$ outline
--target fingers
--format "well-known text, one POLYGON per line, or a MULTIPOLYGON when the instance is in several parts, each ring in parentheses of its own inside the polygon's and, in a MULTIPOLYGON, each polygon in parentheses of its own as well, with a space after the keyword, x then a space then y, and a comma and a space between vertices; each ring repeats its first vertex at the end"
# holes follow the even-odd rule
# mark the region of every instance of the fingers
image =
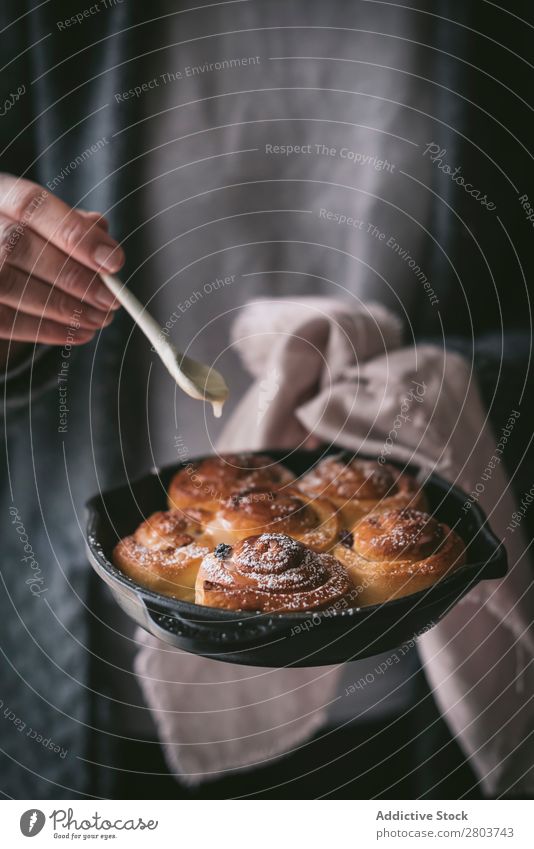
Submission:
POLYGON ((8 307, 0 306, 0 338, 23 342, 33 342, 52 345, 64 345, 67 341, 72 345, 80 345, 92 340, 96 330, 81 328, 71 330, 62 325, 47 319, 43 320, 37 317, 16 311, 8 307))
POLYGON ((122 267, 124 260, 124 252, 102 226, 94 226, 94 220, 89 216, 73 209, 52 194, 36 184, 5 174, 0 174, 0 203, 3 214, 24 228, 29 228, 81 263, 96 271, 103 269, 113 274, 122 267))
POLYGON ((82 327, 93 330, 110 324, 114 316, 114 312, 100 310, 83 303, 78 299, 55 287, 51 287, 44 282, 12 266, 5 265, 0 280, 0 303, 21 312, 43 318, 49 319, 67 327, 74 317, 82 327))
POLYGON ((98 212, 73 209, 40 186, 5 174, 0 174, 0 338, 21 342, 37 342, 56 345, 65 344, 67 337, 71 344, 78 345, 89 341, 98 329, 108 325, 114 316, 109 311, 120 306, 97 275, 102 269, 114 274, 122 265, 125 259, 122 250, 108 234, 108 221, 98 212))
POLYGON ((109 230, 109 224, 106 218, 97 211, 89 211, 78 209, 80 214, 85 217, 97 226, 107 231, 109 230))
POLYGON ((29 228, 25 229, 0 213, 0 289, 3 285, 3 277, 8 265, 28 274, 37 274, 40 279, 60 289, 72 297, 82 300, 100 310, 116 309, 119 305, 100 278, 92 271, 73 259, 69 258, 58 248, 51 244, 47 244, 43 238, 29 228))

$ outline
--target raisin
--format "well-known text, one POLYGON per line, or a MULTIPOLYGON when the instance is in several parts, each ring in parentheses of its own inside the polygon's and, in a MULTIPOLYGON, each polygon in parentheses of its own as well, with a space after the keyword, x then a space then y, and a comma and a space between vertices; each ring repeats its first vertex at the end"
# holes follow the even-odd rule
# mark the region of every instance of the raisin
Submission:
POLYGON ((342 529, 339 534, 339 539, 341 544, 349 548, 352 548, 354 540, 352 532, 346 529, 342 529))

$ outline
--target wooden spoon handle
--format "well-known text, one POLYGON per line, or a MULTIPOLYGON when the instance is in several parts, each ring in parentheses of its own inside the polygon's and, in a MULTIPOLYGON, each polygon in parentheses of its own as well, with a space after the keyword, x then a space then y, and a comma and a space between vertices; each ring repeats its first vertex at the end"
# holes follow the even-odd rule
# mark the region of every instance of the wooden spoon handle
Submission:
POLYGON ((159 324, 136 297, 117 277, 101 272, 101 277, 106 286, 125 309, 148 339, 152 345, 153 349, 158 355, 173 378, 183 390, 187 394, 196 399, 205 400, 204 395, 195 384, 183 373, 178 364, 182 356, 163 334, 159 324))

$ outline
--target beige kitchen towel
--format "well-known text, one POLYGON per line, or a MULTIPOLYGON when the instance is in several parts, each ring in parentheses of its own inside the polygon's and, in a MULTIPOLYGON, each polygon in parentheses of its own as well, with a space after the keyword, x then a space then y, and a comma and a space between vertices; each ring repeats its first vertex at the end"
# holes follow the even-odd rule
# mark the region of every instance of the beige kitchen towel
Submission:
POLYGON ((427 345, 401 349, 374 358, 359 368, 349 367, 332 392, 322 391, 295 412, 304 430, 316 428, 322 439, 381 457, 417 462, 430 471, 434 469, 465 490, 468 496, 462 510, 467 512, 477 501, 486 512, 494 532, 504 541, 509 559, 509 572, 503 579, 479 583, 440 623, 417 641, 427 676, 442 714, 460 743, 488 794, 533 795, 534 777, 532 762, 532 733, 534 729, 534 587, 525 539, 517 519, 516 506, 504 466, 507 445, 521 411, 510 409, 494 435, 479 396, 471 363, 456 354, 427 345))
MULTIPOLYGON (((220 446, 225 450, 293 447, 313 432, 324 442, 375 455, 383 462, 390 458, 419 463, 425 470, 436 470, 469 493, 464 509, 477 500, 488 514, 494 531, 506 542, 510 565, 506 578, 480 584, 437 625, 418 640, 427 675, 444 716, 489 795, 533 793, 528 737, 533 729, 533 590, 523 534, 513 519, 515 504, 504 468, 507 440, 511 438, 519 410, 510 410, 501 432, 491 433, 470 363, 460 356, 429 345, 399 349, 399 325, 382 307, 364 307, 321 299, 255 301, 244 309, 234 327, 233 342, 255 380, 225 429, 220 446)), ((306 740, 323 722, 325 707, 336 695, 337 669, 261 670, 224 665, 176 652, 143 633, 144 648, 139 654, 136 667, 172 768, 192 782, 270 760, 306 740)))
MULTIPOLYGON (((135 658, 135 670, 154 719, 170 770, 183 782, 193 785, 240 770, 264 765, 307 742, 324 723, 328 708, 338 694, 339 668, 267 669, 226 664, 178 651, 139 629, 135 637, 141 647, 135 658)), ((295 302, 286 300, 248 305, 234 327, 234 340, 256 382, 229 423, 218 447, 222 451, 298 446, 305 434, 295 414, 298 407, 329 386, 334 389, 347 368, 379 354, 400 343, 400 325, 396 319, 380 306, 371 307, 312 297, 295 302)))
POLYGON ((507 444, 521 411, 511 409, 494 435, 479 396, 471 363, 457 354, 430 345, 400 348, 392 340, 379 351, 378 336, 391 332, 377 319, 375 327, 376 355, 362 362, 335 356, 331 348, 341 351, 347 342, 340 326, 329 338, 333 345, 318 346, 316 358, 310 357, 310 337, 315 341, 329 328, 310 319, 310 310, 304 302, 281 305, 263 300, 245 309, 234 327, 234 342, 256 381, 225 431, 226 440, 232 444, 232 435, 256 428, 259 437, 268 443, 275 434, 277 402, 295 409, 287 425, 292 435, 314 433, 324 442, 371 454, 386 462, 389 457, 406 462, 413 460, 429 471, 435 470, 467 492, 465 512, 477 501, 488 515, 492 528, 506 544, 510 569, 505 579, 481 583, 436 626, 418 640, 418 646, 438 705, 488 794, 533 795, 532 736, 534 729, 534 588, 524 535, 516 519, 516 505, 504 467, 507 444), (290 315, 289 336, 284 339, 283 328, 290 315), (254 336, 256 328, 262 327, 264 336, 254 336), (280 377, 289 372, 291 380, 280 377))

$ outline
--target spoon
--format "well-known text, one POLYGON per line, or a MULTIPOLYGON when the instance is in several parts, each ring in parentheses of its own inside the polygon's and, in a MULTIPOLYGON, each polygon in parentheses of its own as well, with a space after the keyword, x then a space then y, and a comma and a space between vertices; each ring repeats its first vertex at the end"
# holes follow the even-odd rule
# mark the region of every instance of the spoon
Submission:
POLYGON ((101 278, 110 291, 126 310, 151 343, 155 351, 175 381, 186 394, 193 398, 210 402, 216 417, 221 417, 223 405, 229 394, 229 390, 221 374, 214 369, 202 364, 179 352, 164 336, 158 323, 127 287, 115 276, 101 272, 101 278))

